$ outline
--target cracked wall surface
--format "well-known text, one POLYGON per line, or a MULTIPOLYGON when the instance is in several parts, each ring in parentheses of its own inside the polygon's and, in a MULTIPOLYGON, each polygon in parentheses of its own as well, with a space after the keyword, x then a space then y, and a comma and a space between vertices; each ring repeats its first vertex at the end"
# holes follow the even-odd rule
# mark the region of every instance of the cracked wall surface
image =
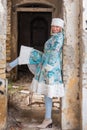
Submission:
POLYGON ((65 85, 65 97, 63 98, 62 107, 62 129, 67 130, 75 130, 73 129, 79 130, 80 128, 80 98, 79 91, 79 65, 80 67, 79 60, 79 48, 80 44, 79 40, 80 32, 79 34, 80 19, 79 2, 80 1, 72 0, 64 0, 64 11, 65 29, 65 39, 63 53, 63 78, 65 85))

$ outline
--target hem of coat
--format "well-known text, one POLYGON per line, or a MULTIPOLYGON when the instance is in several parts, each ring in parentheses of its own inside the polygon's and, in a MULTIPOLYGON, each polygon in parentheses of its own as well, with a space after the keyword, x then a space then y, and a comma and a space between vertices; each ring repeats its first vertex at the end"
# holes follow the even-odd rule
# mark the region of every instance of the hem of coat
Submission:
POLYGON ((48 85, 41 82, 39 82, 34 78, 33 78, 30 88, 32 92, 38 94, 45 95, 51 98, 56 97, 64 97, 65 93, 64 83, 63 85, 63 83, 59 83, 54 85, 48 85))

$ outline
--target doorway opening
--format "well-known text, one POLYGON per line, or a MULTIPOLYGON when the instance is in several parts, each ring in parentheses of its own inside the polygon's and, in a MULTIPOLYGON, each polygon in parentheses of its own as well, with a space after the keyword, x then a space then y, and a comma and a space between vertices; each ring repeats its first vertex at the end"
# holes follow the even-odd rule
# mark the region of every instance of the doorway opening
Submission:
MULTIPOLYGON (((49 37, 50 35, 50 25, 52 17, 52 13, 50 12, 19 12, 17 13, 18 25, 18 42, 17 51, 17 55, 19 55, 21 45, 32 47, 40 51, 43 51, 44 45, 44 44, 49 37)), ((17 75, 20 80, 20 77, 24 75, 27 76, 31 75, 32 78, 32 75, 30 71, 29 70, 27 65, 20 65, 22 66, 18 66, 18 70, 17 75)))

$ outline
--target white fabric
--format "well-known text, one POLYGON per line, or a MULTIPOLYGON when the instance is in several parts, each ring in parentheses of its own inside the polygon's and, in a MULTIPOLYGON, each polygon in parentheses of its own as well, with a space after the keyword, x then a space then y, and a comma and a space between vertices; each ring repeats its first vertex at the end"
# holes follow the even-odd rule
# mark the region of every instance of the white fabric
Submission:
POLYGON ((55 63, 55 65, 51 66, 53 65, 48 64, 44 67, 47 71, 51 71, 53 69, 57 66, 59 66, 59 63, 55 63))
POLYGON ((33 80, 30 87, 31 87, 31 91, 36 93, 39 94, 43 94, 51 98, 56 97, 63 97, 64 95, 64 85, 59 83, 60 84, 52 85, 48 85, 41 83, 40 84, 37 80, 33 79, 33 80))
POLYGON ((25 46, 22 45, 20 51, 18 64, 20 65, 23 64, 21 65, 25 64, 29 64, 29 60, 30 54, 33 49, 33 48, 25 46))
POLYGON ((52 21, 51 26, 59 26, 63 28, 64 28, 64 21, 62 19, 58 18, 53 18, 52 21))
POLYGON ((37 65, 31 65, 29 64, 27 65, 32 74, 36 75, 35 74, 36 71, 37 65))
POLYGON ((48 64, 45 66, 45 69, 48 71, 50 71, 55 67, 48 64))

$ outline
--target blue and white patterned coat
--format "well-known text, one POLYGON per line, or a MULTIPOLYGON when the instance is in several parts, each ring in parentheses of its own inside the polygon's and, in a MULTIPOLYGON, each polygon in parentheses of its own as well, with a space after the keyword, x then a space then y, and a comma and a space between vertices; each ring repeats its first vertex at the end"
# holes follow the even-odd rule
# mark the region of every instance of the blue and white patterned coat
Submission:
MULTIPOLYGON (((31 90, 36 93, 40 94, 44 94, 52 98, 53 97, 60 97, 64 96, 64 86, 62 80, 62 56, 61 58, 63 44, 64 42, 64 37, 63 32, 59 32, 61 33, 57 33, 50 38, 45 44, 44 49, 44 53, 41 52, 35 49, 28 47, 29 50, 29 48, 31 49, 29 53, 28 60, 28 64, 35 65, 36 67, 33 80, 31 84, 31 90)), ((23 56, 21 54, 23 54, 22 50, 20 54, 20 57, 22 57, 22 60, 19 61, 24 61, 23 60, 23 56)), ((20 49, 23 50, 25 49, 20 49)), ((21 62, 19 63, 22 64, 21 62)))

